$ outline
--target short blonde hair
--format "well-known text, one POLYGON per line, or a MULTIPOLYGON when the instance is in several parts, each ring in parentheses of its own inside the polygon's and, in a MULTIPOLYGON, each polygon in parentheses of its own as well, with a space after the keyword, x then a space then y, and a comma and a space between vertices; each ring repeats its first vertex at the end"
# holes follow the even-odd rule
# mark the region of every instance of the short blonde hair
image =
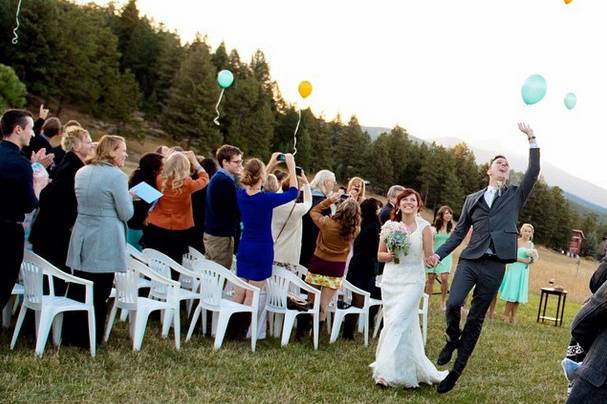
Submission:
POLYGON ((175 191, 179 191, 183 185, 185 180, 190 174, 190 170, 191 164, 187 157, 181 152, 175 151, 167 157, 164 163, 162 171, 160 175, 161 182, 160 187, 160 191, 162 192, 170 185, 171 189, 175 191))
POLYGON ((270 192, 276 192, 280 189, 280 185, 278 180, 276 176, 273 174, 268 174, 265 181, 264 186, 264 190, 270 192))
POLYGON ((105 163, 114 164, 114 158, 111 153, 116 151, 122 144, 126 144, 124 137, 113 135, 105 135, 101 137, 98 143, 93 156, 88 163, 93 164, 98 164, 105 163))
POLYGON ((66 151, 70 151, 76 146, 80 145, 88 134, 90 136, 89 132, 81 127, 75 126, 70 126, 65 130, 61 143, 62 149, 66 151))

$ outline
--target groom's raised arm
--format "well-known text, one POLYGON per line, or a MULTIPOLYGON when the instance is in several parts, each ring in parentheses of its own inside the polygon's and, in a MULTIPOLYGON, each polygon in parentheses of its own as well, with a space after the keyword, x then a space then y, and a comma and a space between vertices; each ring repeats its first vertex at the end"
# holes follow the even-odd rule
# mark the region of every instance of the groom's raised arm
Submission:
POLYGON ((540 150, 537 144, 535 135, 530 126, 525 124, 519 124, 519 129, 527 135, 529 143, 529 160, 528 167, 519 186, 519 190, 520 200, 523 205, 527 199, 531 191, 539 176, 540 170, 540 150))
POLYGON ((439 258, 441 260, 448 255, 461 244, 468 232, 472 224, 470 216, 470 211, 473 198, 473 194, 466 197, 458 222, 452 234, 447 240, 435 253, 439 258))

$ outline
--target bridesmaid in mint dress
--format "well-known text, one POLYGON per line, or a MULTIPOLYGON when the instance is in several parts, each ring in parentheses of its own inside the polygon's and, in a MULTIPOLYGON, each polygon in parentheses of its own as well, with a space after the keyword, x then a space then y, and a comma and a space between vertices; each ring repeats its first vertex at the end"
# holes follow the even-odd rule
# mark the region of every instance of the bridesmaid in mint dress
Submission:
MULTIPOLYGON (((446 257, 434 268, 426 268, 427 275, 425 293, 432 297, 433 289, 433 285, 436 277, 440 277, 441 289, 441 309, 445 311, 447 295, 449 285, 448 280, 452 265, 452 256, 451 254, 446 257)), ((453 211, 450 207, 445 205, 440 208, 437 213, 432 227, 433 235, 433 250, 436 251, 449 238, 454 227, 453 218, 453 211)))
POLYGON ((528 289, 529 265, 533 263, 536 255, 533 242, 531 241, 533 237, 534 229, 532 225, 526 223, 521 226, 520 232, 521 236, 518 240, 517 261, 507 266, 503 280, 499 290, 500 299, 506 301, 505 310, 503 316, 504 321, 513 324, 516 319, 517 310, 520 303, 524 304, 528 302, 528 289))

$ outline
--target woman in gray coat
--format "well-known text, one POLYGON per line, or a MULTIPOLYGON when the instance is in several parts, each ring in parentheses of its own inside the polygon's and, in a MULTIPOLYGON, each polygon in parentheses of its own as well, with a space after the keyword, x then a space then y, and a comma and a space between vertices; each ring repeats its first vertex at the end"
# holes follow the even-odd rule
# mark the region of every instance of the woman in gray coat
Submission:
MULTIPOLYGON (((96 323, 96 338, 98 344, 101 340, 107 312, 106 303, 111 291, 115 272, 124 272, 127 268, 126 234, 127 230, 127 221, 133 214, 133 201, 128 189, 128 177, 121 169, 127 156, 124 137, 106 135, 101 138, 92 159, 89 164, 78 171, 75 178, 75 191, 78 204, 78 215, 72 231, 66 264, 72 269, 75 276, 93 281, 93 295, 96 323)), ((66 343, 84 347, 89 347, 87 321, 82 317, 75 321, 66 322, 66 343)), ((67 296, 83 302, 85 289, 71 284, 67 296)), ((81 313, 73 313, 75 317, 81 313)))

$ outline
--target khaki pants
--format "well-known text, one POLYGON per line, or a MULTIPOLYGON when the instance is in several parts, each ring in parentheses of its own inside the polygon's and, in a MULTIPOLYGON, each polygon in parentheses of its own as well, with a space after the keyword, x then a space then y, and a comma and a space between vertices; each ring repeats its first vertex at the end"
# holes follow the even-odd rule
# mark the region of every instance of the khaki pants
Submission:
POLYGON ((209 260, 213 261, 223 266, 228 269, 231 269, 233 259, 234 241, 234 237, 219 237, 204 233, 203 238, 205 249, 205 254, 209 260))

